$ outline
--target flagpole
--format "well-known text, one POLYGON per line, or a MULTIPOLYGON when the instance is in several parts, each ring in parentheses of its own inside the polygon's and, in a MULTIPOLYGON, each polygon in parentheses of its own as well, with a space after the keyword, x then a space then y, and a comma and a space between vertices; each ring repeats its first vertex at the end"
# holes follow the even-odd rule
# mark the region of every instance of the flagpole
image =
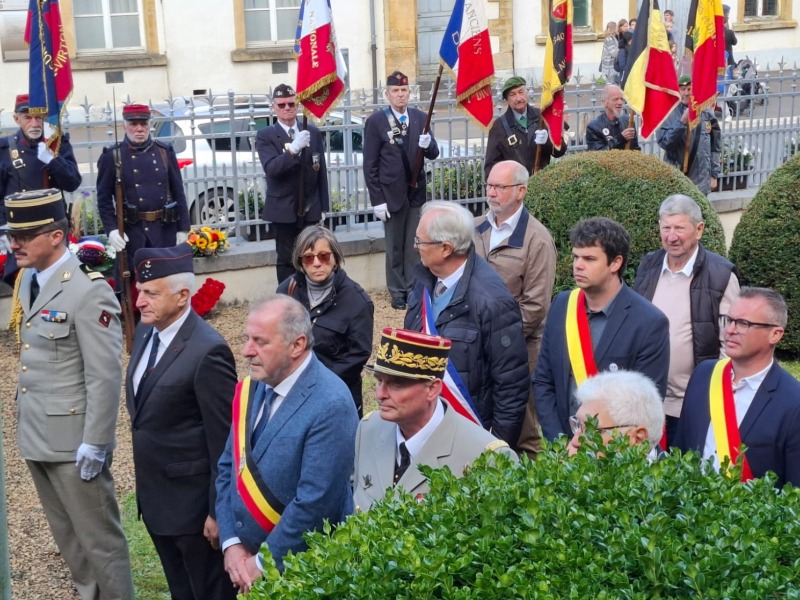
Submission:
MULTIPOLYGON (((631 108, 630 112, 628 124, 628 128, 633 128, 635 124, 635 113, 631 108)), ((631 150, 632 139, 628 139, 625 145, 625 150, 631 150)), ((636 133, 634 131, 634 136, 636 133)))
POLYGON ((692 136, 692 129, 691 124, 687 124, 687 129, 686 142, 684 151, 683 166, 682 172, 688 176, 689 168, 689 163, 690 151, 692 136))
MULTIPOLYGON (((431 99, 423 132, 426 135, 429 131, 434 107, 443 71, 443 66, 440 62, 438 73, 433 87, 431 99)), ((422 168, 424 160, 424 155, 425 149, 419 148, 415 159, 412 179, 408 186, 415 189, 419 186, 417 181, 419 172, 422 168)))
MULTIPOLYGON (((533 172, 535 175, 540 169, 540 162, 542 147, 542 145, 537 144, 536 149, 534 165, 533 172)), ((544 128, 544 119, 540 111, 540 117, 538 125, 538 129, 540 130, 544 128)))

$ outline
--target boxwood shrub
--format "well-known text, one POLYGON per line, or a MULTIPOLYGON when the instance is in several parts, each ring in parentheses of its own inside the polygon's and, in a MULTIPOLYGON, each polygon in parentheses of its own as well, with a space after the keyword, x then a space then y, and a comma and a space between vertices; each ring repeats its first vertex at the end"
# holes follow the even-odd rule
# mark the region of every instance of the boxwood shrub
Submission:
POLYGON ((536 460, 514 464, 503 457, 482 457, 462 479, 456 479, 448 469, 426 470, 432 489, 424 498, 386 498, 369 512, 353 515, 337 529, 308 535, 309 550, 286 558, 284 575, 279 574, 266 550, 267 573, 252 589, 250 598, 366 600, 405 599, 613 599, 731 598, 738 599, 800 598, 800 492, 790 486, 777 492, 774 476, 744 484, 715 472, 704 474, 698 454, 673 455, 649 464, 642 447, 630 447, 618 440, 599 457, 597 431, 576 456, 566 459, 562 440, 536 460))
POLYGON ((639 261, 646 253, 661 247, 657 221, 659 206, 668 195, 682 193, 695 199, 701 208, 706 226, 702 242, 710 250, 725 255, 724 233, 719 218, 707 199, 692 182, 677 170, 654 156, 636 152, 615 150, 611 151, 577 153, 552 164, 531 178, 525 202, 527 207, 552 233, 558 252, 558 262, 555 285, 555 292, 573 287, 569 231, 579 219, 600 216, 609 217, 621 223, 631 235, 632 247, 625 279, 628 284, 632 284, 639 261))
POLYGON ((742 276, 749 284, 774 288, 782 293, 788 305, 790 319, 779 348, 795 357, 800 356, 800 321, 797 317, 800 313, 800 228, 800 154, 796 154, 772 174, 760 188, 742 215, 733 237, 730 256, 737 265, 742 276))

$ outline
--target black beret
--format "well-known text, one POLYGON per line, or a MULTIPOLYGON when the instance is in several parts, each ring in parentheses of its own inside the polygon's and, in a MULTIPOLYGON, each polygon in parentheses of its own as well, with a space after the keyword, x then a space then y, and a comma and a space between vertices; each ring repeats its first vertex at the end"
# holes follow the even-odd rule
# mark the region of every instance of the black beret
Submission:
POLYGON ((294 89, 290 86, 286 84, 279 84, 274 90, 272 95, 273 99, 276 98, 281 98, 294 97, 296 94, 294 89))
POLYGON ((395 71, 387 77, 387 86, 408 86, 408 77, 400 71, 395 71))

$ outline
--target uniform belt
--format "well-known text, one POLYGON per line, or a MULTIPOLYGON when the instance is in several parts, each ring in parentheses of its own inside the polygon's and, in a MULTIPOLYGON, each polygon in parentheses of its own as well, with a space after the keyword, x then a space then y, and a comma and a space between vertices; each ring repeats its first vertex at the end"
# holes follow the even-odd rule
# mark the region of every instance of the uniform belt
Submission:
POLYGON ((163 219, 164 215, 164 209, 160 209, 155 211, 138 211, 137 215, 139 220, 143 220, 149 222, 154 222, 163 219))

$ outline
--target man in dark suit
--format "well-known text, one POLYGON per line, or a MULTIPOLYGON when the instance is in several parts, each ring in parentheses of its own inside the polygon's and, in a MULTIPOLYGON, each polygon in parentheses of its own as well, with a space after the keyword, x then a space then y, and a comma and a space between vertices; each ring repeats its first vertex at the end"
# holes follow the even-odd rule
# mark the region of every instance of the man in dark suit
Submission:
POLYGON ((439 148, 431 133, 423 133, 426 116, 424 112, 408 106, 409 96, 408 77, 396 70, 387 78, 386 97, 390 105, 372 114, 365 122, 363 152, 363 166, 366 183, 375 216, 384 222, 385 238, 386 281, 393 308, 403 310, 406 306, 407 296, 413 284, 413 269, 420 261, 413 244, 421 208, 426 200, 426 181, 421 163, 416 175, 417 187, 410 187, 419 150, 423 149, 425 158, 432 160, 439 156, 439 148))
POLYGON ((137 498, 140 513, 160 557, 173 599, 235 598, 235 592, 224 570, 215 513, 217 462, 227 439, 231 418, 231 400, 236 384, 235 359, 225 340, 191 309, 190 299, 194 282, 192 251, 187 243, 167 248, 145 248, 138 250, 134 258, 139 292, 136 305, 141 315, 127 372, 127 406, 131 419, 137 498))
POLYGON ((800 486, 800 383, 774 361, 775 348, 783 336, 787 320, 787 307, 781 295, 770 289, 744 287, 725 315, 721 315, 721 325, 724 329, 724 349, 728 357, 720 360, 707 360, 699 365, 689 381, 673 445, 684 451, 693 450, 699 452, 718 469, 722 460, 728 455, 733 463, 738 453, 739 439, 746 448, 742 478, 763 477, 768 470, 776 474, 778 488, 787 483, 800 486), (712 417, 712 404, 715 408, 713 414, 720 415, 720 427, 712 417), (724 384, 732 380, 731 388, 724 384), (724 431, 727 435, 716 437, 724 431))
POLYGON ((297 553, 306 549, 303 533, 321 530, 325 521, 335 525, 354 510, 350 481, 354 456, 354 443, 358 417, 352 397, 344 383, 318 360, 311 350, 314 342, 309 314, 303 305, 288 296, 277 295, 266 299, 251 310, 245 325, 246 339, 242 355, 249 361, 251 375, 237 386, 233 407, 232 432, 220 461, 217 482, 217 513, 226 571, 243 594, 264 571, 258 549, 265 542, 278 568, 282 570, 284 557, 289 550, 297 553))
POLYGON ((574 397, 575 388, 587 378, 601 371, 629 370, 643 373, 655 382, 662 400, 665 394, 669 362, 669 324, 665 315, 649 302, 630 289, 622 280, 630 248, 630 237, 623 227, 611 219, 600 217, 579 221, 569 234, 573 250, 573 271, 577 289, 560 293, 552 304, 545 328, 540 356, 533 379, 536 407, 544 438, 553 440, 560 435, 571 435, 569 420, 576 413, 578 405, 574 397))
POLYGON ((262 218, 270 223, 275 233, 277 259, 276 268, 278 284, 296 272, 292 263, 292 251, 297 236, 305 227, 319 223, 330 209, 324 142, 317 127, 304 121, 304 126, 297 118, 297 107, 294 88, 285 84, 280 84, 273 90, 273 112, 278 117, 275 123, 258 131, 256 139, 256 149, 266 176, 266 197, 262 218))

